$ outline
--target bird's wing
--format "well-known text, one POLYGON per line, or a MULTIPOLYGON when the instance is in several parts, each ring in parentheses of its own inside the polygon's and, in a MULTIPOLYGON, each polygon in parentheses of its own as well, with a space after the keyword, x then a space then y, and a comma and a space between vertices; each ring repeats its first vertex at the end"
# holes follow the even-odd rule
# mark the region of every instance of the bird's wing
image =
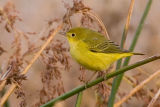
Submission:
POLYGON ((95 39, 97 38, 92 38, 92 40, 89 40, 85 41, 87 40, 83 41, 87 44, 90 51, 100 53, 120 53, 129 52, 125 50, 121 50, 120 47, 113 42, 109 40, 106 40, 106 38, 101 38, 95 39))

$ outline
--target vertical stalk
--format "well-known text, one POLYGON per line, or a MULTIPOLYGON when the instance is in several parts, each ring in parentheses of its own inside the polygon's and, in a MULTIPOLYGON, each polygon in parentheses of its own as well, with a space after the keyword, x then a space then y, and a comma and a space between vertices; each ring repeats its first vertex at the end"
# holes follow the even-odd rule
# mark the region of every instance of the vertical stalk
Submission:
POLYGON ((78 93, 76 104, 75 107, 81 107, 80 104, 81 106, 82 97, 83 93, 81 92, 78 93))
MULTIPOLYGON (((144 24, 144 22, 149 12, 152 2, 152 0, 149 0, 144 11, 143 15, 137 28, 136 32, 134 36, 134 38, 131 45, 129 49, 129 51, 133 51, 135 47, 141 32, 144 24)), ((123 78, 123 74, 121 74, 117 76, 114 80, 112 85, 112 89, 109 99, 108 107, 113 107, 113 106, 115 99, 116 94, 121 82, 122 78, 123 78)), ((127 57, 124 62, 123 65, 123 66, 127 66, 129 62, 131 57, 127 57)), ((117 65, 117 69, 120 68, 121 64, 122 61, 120 61, 122 60, 118 61, 117 65)), ((122 42, 124 41, 123 38, 125 37, 122 37, 122 42)), ((123 45, 123 43, 121 43, 121 48, 123 45)))

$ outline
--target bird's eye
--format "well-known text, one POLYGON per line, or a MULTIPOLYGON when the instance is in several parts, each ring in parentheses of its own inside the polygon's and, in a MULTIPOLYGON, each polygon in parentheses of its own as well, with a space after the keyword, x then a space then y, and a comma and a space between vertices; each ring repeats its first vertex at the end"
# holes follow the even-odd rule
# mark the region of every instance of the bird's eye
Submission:
POLYGON ((72 33, 72 37, 76 36, 76 34, 72 33))

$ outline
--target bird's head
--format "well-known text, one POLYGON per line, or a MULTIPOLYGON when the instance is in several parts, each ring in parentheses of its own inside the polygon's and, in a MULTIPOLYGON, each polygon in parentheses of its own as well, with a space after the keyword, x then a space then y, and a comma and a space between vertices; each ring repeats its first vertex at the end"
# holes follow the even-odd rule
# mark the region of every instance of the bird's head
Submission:
POLYGON ((69 30, 66 34, 67 38, 69 42, 77 42, 83 40, 87 37, 88 29, 87 28, 77 27, 75 28, 73 28, 69 30))

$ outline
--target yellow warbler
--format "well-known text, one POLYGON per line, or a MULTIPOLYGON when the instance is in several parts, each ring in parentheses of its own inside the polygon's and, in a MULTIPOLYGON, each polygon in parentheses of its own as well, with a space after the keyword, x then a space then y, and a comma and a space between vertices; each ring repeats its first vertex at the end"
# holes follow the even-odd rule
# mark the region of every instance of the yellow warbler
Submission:
POLYGON ((107 70, 112 63, 121 58, 134 55, 142 55, 144 54, 130 52, 126 50, 121 50, 120 47, 113 42, 109 40, 108 40, 101 34, 90 29, 81 27, 77 27, 69 30, 66 35, 70 46, 70 52, 72 57, 80 64, 86 68, 95 71, 102 71, 107 70))

